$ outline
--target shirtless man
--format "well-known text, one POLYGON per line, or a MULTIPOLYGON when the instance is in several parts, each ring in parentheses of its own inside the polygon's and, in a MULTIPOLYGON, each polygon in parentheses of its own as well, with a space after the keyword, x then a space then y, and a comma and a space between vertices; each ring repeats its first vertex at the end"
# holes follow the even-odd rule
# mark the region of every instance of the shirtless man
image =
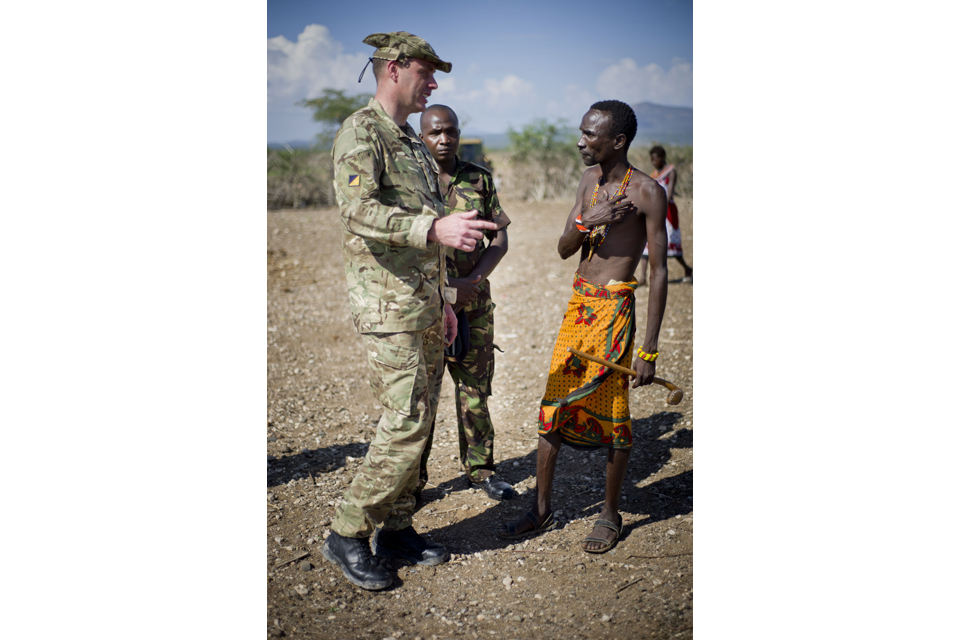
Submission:
POLYGON ((638 126, 632 108, 619 101, 596 102, 582 118, 578 148, 588 168, 582 177, 575 202, 558 243, 558 252, 564 260, 579 252, 580 260, 571 298, 554 349, 546 392, 541 402, 537 459, 537 494, 532 508, 526 515, 496 532, 502 538, 517 538, 557 527, 551 508, 552 483, 561 441, 577 448, 607 447, 606 489, 604 506, 593 532, 581 543, 584 551, 600 554, 614 547, 622 531, 622 519, 618 512, 619 498, 632 443, 627 376, 591 362, 584 361, 567 351, 569 345, 625 366, 632 360, 635 327, 634 292, 638 285, 634 275, 645 243, 649 245, 650 285, 646 327, 641 347, 633 358, 633 369, 639 373, 632 387, 650 385, 654 376, 659 334, 667 297, 666 237, 665 222, 667 203, 664 191, 656 181, 631 167, 626 154, 638 126))

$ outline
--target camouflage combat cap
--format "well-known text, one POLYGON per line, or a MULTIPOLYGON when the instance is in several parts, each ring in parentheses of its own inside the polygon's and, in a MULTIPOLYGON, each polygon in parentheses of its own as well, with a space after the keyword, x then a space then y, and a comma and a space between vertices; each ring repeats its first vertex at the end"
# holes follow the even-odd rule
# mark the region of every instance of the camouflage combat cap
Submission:
POLYGON ((401 60, 406 57, 423 59, 435 63, 439 70, 448 73, 452 70, 452 63, 443 61, 439 58, 430 44, 421 38, 405 31, 386 33, 375 33, 366 37, 362 42, 377 48, 372 57, 376 59, 389 60, 401 60))

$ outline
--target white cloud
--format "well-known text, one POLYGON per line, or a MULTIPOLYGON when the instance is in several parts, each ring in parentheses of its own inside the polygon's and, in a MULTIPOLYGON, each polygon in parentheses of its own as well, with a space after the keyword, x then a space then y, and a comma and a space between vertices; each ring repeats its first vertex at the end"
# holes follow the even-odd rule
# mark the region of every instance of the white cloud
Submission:
POLYGON ((534 84, 510 73, 500 79, 488 78, 484 79, 481 85, 480 79, 461 74, 457 77, 437 77, 439 89, 433 93, 430 102, 434 104, 446 104, 455 110, 460 118, 462 127, 470 127, 475 130, 495 132, 504 130, 510 122, 526 122, 534 117, 539 103, 534 84))
POLYGON ((282 36, 267 39, 268 73, 268 106, 282 108, 290 106, 298 100, 316 97, 326 88, 345 89, 349 93, 369 92, 374 93, 376 87, 370 67, 359 85, 356 80, 368 57, 362 54, 345 54, 343 44, 332 38, 328 28, 322 25, 312 24, 305 27, 295 43, 282 36))
POLYGON ((507 108, 535 99, 534 85, 512 74, 508 74, 500 80, 487 78, 484 82, 483 89, 471 91, 467 97, 472 102, 483 101, 487 107, 500 109, 507 108))
POLYGON ((600 75, 596 84, 596 89, 603 99, 618 99, 629 104, 646 101, 660 104, 678 106, 692 106, 692 64, 676 57, 672 62, 670 69, 666 71, 659 65, 652 63, 639 68, 632 58, 625 58, 606 68, 600 75))
POLYGON ((433 104, 442 103, 457 95, 457 88, 456 79, 441 72, 434 75, 438 85, 438 89, 434 90, 430 97, 429 102, 433 104))

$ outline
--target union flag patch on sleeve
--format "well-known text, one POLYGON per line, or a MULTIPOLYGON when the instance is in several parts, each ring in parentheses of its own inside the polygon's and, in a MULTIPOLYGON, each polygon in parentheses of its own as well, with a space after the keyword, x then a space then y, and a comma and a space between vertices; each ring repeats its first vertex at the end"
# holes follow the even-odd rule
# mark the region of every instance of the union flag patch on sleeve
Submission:
POLYGON ((355 187, 360 186, 360 179, 359 175, 349 175, 348 180, 348 186, 355 187))

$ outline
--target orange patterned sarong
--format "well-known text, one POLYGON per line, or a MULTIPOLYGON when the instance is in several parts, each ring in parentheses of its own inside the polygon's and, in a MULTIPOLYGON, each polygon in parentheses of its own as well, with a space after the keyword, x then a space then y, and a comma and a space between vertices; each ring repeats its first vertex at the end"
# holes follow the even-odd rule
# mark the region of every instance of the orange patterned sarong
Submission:
POLYGON ((573 286, 574 291, 563 319, 552 357, 546 391, 541 403, 538 433, 543 434, 555 433, 559 428, 563 442, 577 446, 596 447, 603 446, 626 450, 632 446, 631 425, 628 394, 629 376, 580 358, 566 350, 571 347, 630 368, 635 328, 635 303, 634 292, 638 285, 637 280, 605 286, 590 283, 577 274, 573 286))

